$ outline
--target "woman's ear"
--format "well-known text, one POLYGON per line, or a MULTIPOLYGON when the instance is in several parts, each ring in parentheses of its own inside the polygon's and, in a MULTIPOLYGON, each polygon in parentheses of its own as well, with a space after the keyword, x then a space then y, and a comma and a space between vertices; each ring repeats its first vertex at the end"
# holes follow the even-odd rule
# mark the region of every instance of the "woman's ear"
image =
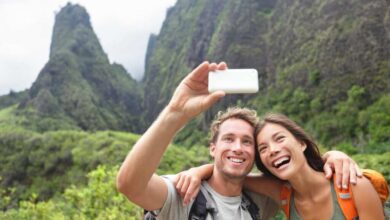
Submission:
POLYGON ((303 153, 306 149, 307 147, 307 146, 305 142, 301 142, 301 147, 303 153))

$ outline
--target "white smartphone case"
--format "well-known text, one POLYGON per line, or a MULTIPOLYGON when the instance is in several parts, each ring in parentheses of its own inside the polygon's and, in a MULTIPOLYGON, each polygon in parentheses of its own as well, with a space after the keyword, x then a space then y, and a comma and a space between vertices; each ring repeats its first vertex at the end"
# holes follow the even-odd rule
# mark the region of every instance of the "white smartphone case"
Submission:
POLYGON ((254 93, 258 92, 259 88, 258 77, 258 73, 256 69, 228 69, 226 70, 220 70, 209 73, 208 90, 210 92, 221 91, 221 90, 231 94, 238 93, 254 93))

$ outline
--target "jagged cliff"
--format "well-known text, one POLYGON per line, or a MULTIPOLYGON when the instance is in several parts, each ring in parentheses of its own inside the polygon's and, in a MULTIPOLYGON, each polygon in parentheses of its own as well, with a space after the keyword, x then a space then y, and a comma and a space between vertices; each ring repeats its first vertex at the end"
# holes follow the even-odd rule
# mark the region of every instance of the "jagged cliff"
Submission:
POLYGON ((20 105, 19 109, 32 108, 37 111, 38 118, 53 119, 48 123, 56 124, 56 119, 65 120, 70 124, 88 130, 97 130, 106 129, 139 131, 140 123, 138 117, 141 112, 141 95, 139 87, 120 64, 110 64, 108 59, 99 42, 91 26, 89 15, 83 7, 68 3, 56 16, 50 51, 50 58, 29 91, 29 97, 20 105))
MULTIPOLYGON (((145 121, 150 123, 167 102, 175 87, 184 75, 203 60, 218 61, 227 61, 231 68, 254 68, 258 69, 261 92, 252 96, 231 96, 224 98, 220 105, 209 112, 195 124, 196 128, 204 129, 211 116, 222 106, 239 104, 256 108, 261 112, 273 110, 285 113, 313 128, 313 133, 329 132, 336 135, 346 129, 337 122, 323 126, 323 122, 337 114, 344 114, 357 120, 359 112, 390 92, 390 4, 387 0, 343 2, 331 0, 323 1, 292 0, 288 1, 248 0, 216 0, 204 1, 178 0, 175 6, 169 9, 159 36, 153 36, 153 44, 149 49, 144 80, 144 104, 147 109, 145 121), (351 109, 357 108, 351 114, 339 112, 349 99, 354 99, 356 106, 350 105, 351 109)), ((189 131, 186 137, 192 136, 189 131)))

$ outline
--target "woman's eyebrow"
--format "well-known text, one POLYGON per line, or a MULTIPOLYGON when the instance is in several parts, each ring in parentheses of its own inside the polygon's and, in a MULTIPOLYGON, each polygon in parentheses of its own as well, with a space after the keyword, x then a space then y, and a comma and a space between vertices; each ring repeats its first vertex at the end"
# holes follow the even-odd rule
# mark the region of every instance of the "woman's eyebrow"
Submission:
POLYGON ((278 135, 282 133, 283 133, 283 131, 279 131, 275 133, 272 135, 273 140, 277 135, 278 135))

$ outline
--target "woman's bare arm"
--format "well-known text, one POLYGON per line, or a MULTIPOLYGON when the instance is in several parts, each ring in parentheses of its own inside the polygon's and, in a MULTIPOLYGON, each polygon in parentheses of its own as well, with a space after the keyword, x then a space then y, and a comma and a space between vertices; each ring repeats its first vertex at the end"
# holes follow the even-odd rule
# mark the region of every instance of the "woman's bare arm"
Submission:
POLYGON ((352 186, 352 190, 353 196, 360 220, 364 220, 377 219, 379 220, 384 219, 384 212, 383 207, 378 194, 374 188, 371 183, 367 178, 363 177, 357 179, 357 184, 352 186))
POLYGON ((275 201, 280 204, 280 194, 282 187, 282 186, 286 183, 278 179, 260 174, 249 174, 245 179, 244 183, 244 187, 249 190, 253 192, 265 195, 269 197, 275 201))

